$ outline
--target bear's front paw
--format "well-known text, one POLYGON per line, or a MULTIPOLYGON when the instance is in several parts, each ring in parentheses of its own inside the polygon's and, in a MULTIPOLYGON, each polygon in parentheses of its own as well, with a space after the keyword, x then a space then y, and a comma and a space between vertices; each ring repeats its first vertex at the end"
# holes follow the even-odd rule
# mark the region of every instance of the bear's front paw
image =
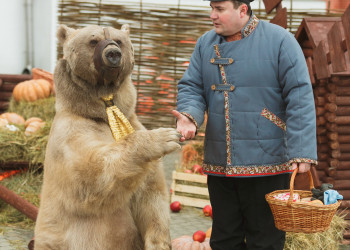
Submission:
POLYGON ((151 140, 156 144, 157 144, 160 151, 159 153, 161 154, 159 157, 172 152, 176 150, 181 148, 180 144, 179 143, 180 135, 175 129, 171 128, 159 128, 150 131, 151 133, 151 140))

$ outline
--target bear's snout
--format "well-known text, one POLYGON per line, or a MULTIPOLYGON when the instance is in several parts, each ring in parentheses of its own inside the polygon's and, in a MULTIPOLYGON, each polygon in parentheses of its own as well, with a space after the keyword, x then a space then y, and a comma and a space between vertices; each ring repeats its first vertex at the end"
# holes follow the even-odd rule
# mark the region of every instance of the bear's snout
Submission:
POLYGON ((105 57, 107 60, 106 66, 107 65, 109 64, 113 67, 115 67, 119 66, 122 55, 121 51, 117 48, 110 48, 105 51, 105 57))
POLYGON ((120 64, 122 55, 120 50, 118 47, 112 46, 114 47, 107 46, 107 47, 103 52, 103 60, 105 65, 111 67, 118 67, 120 64))

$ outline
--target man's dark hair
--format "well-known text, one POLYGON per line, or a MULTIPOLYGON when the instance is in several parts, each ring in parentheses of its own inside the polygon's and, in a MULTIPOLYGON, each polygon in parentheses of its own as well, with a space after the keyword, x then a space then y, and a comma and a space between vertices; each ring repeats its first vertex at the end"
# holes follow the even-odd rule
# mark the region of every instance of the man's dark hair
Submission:
POLYGON ((243 4, 246 4, 248 8, 247 13, 250 17, 252 11, 251 8, 250 4, 247 4, 237 0, 228 0, 232 2, 235 9, 236 9, 243 4))

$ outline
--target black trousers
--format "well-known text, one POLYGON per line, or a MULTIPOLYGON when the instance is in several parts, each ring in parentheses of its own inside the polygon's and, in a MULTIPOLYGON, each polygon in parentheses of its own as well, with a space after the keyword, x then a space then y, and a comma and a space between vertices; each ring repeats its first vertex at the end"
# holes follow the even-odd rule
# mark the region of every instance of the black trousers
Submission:
POLYGON ((213 176, 208 176, 208 187, 213 214, 213 218, 212 235, 210 241, 211 248, 214 250, 237 250, 246 249, 253 250, 257 249, 272 250, 283 250, 285 239, 285 233, 279 230, 275 227, 272 213, 268 204, 265 199, 265 194, 282 189, 289 189, 289 174, 282 174, 282 175, 259 177, 241 178, 213 176))

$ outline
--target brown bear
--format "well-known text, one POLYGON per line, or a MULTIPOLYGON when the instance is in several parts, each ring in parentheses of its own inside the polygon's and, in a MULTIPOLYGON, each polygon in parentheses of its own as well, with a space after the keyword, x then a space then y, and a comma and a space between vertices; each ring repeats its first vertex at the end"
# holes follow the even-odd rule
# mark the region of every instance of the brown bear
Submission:
POLYGON ((41 195, 41 202, 35 228, 35 249, 104 250, 134 250, 143 249, 152 250, 170 249, 169 217, 168 192, 161 163, 162 156, 180 148, 178 132, 174 128, 145 129, 138 119, 135 112, 136 98, 136 91, 131 80, 131 75, 134 63, 133 49, 129 36, 129 27, 124 24, 120 30, 111 27, 89 26, 79 29, 73 29, 61 24, 57 32, 58 41, 63 45, 64 58, 58 61, 54 73, 54 81, 56 89, 56 113, 49 136, 44 163, 44 177, 41 195), (116 140, 112 132, 106 112, 106 108, 114 104, 129 122, 134 131, 116 140), (112 94, 114 98, 107 103, 101 99, 112 94))

